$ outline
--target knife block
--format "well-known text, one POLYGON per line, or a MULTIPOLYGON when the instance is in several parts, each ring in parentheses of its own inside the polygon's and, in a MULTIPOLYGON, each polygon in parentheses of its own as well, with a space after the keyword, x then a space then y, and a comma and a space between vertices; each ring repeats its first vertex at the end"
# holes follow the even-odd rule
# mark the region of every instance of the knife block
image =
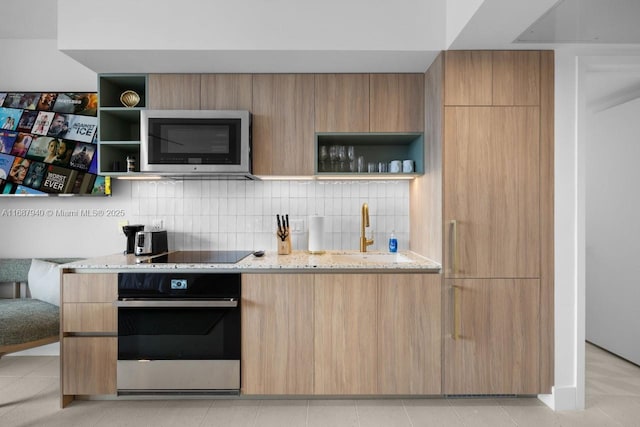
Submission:
POLYGON ((291 236, 289 235, 285 238, 284 242, 280 237, 277 237, 278 255, 287 255, 291 253, 292 249, 291 240, 291 236))

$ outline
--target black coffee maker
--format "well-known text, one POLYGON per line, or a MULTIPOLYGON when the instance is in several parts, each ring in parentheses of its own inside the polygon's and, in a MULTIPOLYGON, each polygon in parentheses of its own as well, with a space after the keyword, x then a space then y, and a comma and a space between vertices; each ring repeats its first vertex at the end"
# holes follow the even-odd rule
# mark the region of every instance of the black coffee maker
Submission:
POLYGON ((135 238, 137 231, 144 231, 144 225, 123 225, 122 229, 124 233, 127 238, 127 243, 126 250, 123 252, 126 254, 133 254, 135 247, 135 238))

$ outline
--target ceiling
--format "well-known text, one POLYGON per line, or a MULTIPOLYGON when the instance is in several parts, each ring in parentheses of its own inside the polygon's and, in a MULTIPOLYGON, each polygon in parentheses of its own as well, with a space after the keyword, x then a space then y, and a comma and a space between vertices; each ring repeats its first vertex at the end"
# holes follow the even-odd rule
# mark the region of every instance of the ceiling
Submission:
MULTIPOLYGON (((626 66, 597 66, 588 68, 588 104, 595 110, 602 110, 640 96, 640 0, 448 0, 420 0, 424 3, 420 13, 447 15, 447 37, 436 40, 427 40, 422 43, 430 49, 415 49, 415 42, 411 49, 327 50, 264 49, 260 50, 228 50, 210 51, 182 49, 154 50, 81 49, 65 53, 97 72, 149 71, 146 69, 125 69, 136 63, 158 72, 303 72, 307 71, 336 72, 376 71, 403 72, 424 71, 441 49, 555 49, 573 46, 605 48, 624 48, 626 66), (454 15, 463 17, 464 22, 453 22, 454 15)), ((58 0, 3 0, 3 19, 0 28, 0 39, 58 39, 58 0)), ((424 33, 431 38, 433 33, 424 33)))

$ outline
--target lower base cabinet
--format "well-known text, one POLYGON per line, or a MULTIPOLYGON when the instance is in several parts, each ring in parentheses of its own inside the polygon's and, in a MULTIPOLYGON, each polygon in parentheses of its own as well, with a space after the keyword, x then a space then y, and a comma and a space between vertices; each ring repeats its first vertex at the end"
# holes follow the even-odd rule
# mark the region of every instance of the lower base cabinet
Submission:
POLYGON ((378 359, 377 346, 377 276, 361 274, 328 274, 315 276, 314 327, 314 365, 315 393, 320 395, 377 394, 378 359))
POLYGON ((540 394, 539 363, 540 342, 539 319, 539 291, 540 283, 538 279, 454 279, 445 281, 445 315, 444 394, 481 394, 485 395, 508 394, 540 394))
POLYGON ((242 381, 242 393, 247 394, 265 395, 274 394, 313 394, 313 274, 244 274, 242 278, 242 299, 241 303, 242 323, 242 359, 241 363, 242 381))
POLYGON ((270 395, 305 394, 328 395, 348 395, 441 394, 441 275, 434 274, 244 274, 242 285, 242 390, 243 394, 270 395))
POLYGON ((64 337, 63 342, 63 364, 62 368, 63 376, 62 382, 63 386, 62 395, 93 395, 116 394, 117 337, 64 337))

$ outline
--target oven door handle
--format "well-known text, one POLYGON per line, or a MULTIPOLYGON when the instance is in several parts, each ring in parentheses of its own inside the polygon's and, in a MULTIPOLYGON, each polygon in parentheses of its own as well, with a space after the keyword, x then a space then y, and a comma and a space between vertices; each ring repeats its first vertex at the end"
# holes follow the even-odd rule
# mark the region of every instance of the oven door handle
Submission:
POLYGON ((129 300, 119 300, 112 303, 119 308, 213 308, 232 308, 238 306, 238 301, 234 298, 226 300, 182 300, 178 299, 148 300, 133 299, 129 300))

